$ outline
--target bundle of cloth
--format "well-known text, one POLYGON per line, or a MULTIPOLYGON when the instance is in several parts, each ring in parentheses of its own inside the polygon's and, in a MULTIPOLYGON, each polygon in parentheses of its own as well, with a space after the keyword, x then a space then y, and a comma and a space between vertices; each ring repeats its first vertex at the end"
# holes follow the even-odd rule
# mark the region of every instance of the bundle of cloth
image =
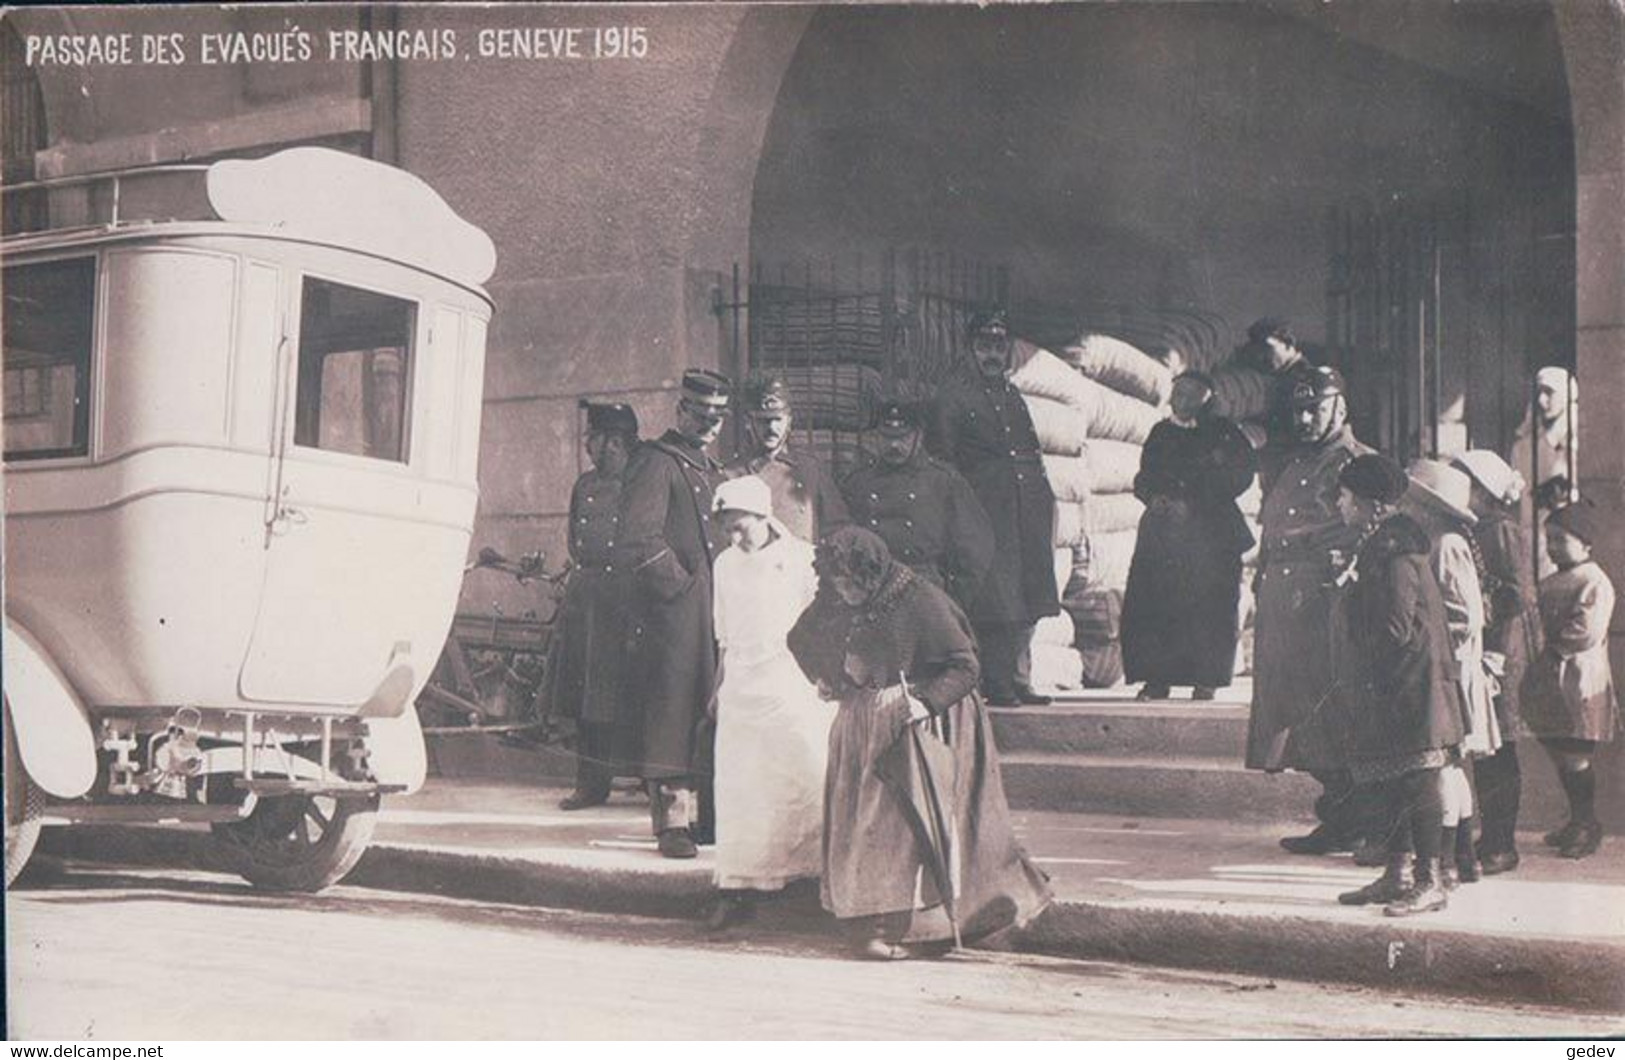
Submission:
POLYGON ((1069 647, 1056 643, 1060 623, 1042 639, 1035 634, 1031 678, 1036 687, 1107 687, 1122 680, 1116 623, 1143 504, 1131 493, 1143 446, 1153 426, 1164 417, 1173 378, 1168 366, 1121 340, 1103 335, 1085 334, 1066 344, 1059 355, 1022 340, 1014 345, 1012 382, 1025 399, 1037 430, 1046 473, 1057 499, 1054 542, 1057 552, 1057 584, 1072 637, 1069 647))

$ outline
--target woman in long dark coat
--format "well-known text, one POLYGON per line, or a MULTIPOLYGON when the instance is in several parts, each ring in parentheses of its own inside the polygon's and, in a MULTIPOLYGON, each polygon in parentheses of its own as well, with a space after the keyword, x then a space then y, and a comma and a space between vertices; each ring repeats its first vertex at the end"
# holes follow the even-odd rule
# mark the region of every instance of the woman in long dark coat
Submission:
POLYGON ((945 593, 894 560, 882 539, 867 530, 846 526, 820 545, 819 574, 842 602, 825 597, 811 605, 789 635, 789 646, 808 677, 841 702, 831 733, 825 795, 823 905, 846 923, 863 955, 888 960, 908 955, 907 944, 939 945, 954 936, 930 869, 932 855, 911 822, 909 796, 897 779, 906 772, 908 726, 929 721, 945 737, 954 762, 951 790, 946 792, 957 873, 952 895, 961 936, 972 940, 1028 921, 1050 901, 1046 877, 1027 860, 1013 834, 990 726, 977 690, 978 668, 974 639, 964 614, 945 593))
POLYGON ((1145 445, 1133 491, 1148 507, 1141 519, 1123 604, 1122 641, 1125 675, 1130 682, 1144 682, 1139 699, 1165 699, 1173 686, 1193 686, 1193 699, 1212 699, 1213 689, 1230 685, 1237 645, 1241 557, 1254 542, 1235 499, 1249 487, 1256 470, 1256 458, 1243 432, 1228 420, 1211 413, 1214 389, 1210 378, 1191 371, 1176 379, 1171 400, 1173 418, 1155 425, 1145 445))
POLYGON ((1346 523, 1362 532, 1354 562, 1338 578, 1348 589, 1344 601, 1353 657, 1348 678, 1354 686, 1354 708, 1349 719, 1349 761, 1355 784, 1380 787, 1388 808, 1388 866, 1382 877, 1366 887, 1339 896, 1340 903, 1354 905, 1384 903, 1387 916, 1404 916, 1441 909, 1447 904, 1440 867, 1444 809, 1441 773, 1463 736, 1463 723, 1443 599, 1430 562, 1431 542, 1417 521, 1392 509, 1409 485, 1404 471, 1386 457, 1370 453, 1353 459, 1339 474, 1338 509, 1346 523), (1408 864, 1415 853, 1414 878, 1408 864))
POLYGON ((1514 842, 1520 806, 1521 774, 1516 741, 1521 729, 1521 686, 1531 660, 1541 652, 1541 636, 1533 560, 1520 513, 1526 485, 1522 476, 1491 450, 1472 450, 1455 456, 1454 464, 1472 478, 1471 508, 1479 520, 1473 528, 1473 541, 1484 567, 1483 588, 1489 614, 1484 637, 1484 656, 1498 687, 1493 700, 1503 743, 1493 756, 1475 762, 1475 775, 1483 833, 1477 847, 1483 874, 1491 875, 1514 870, 1521 861, 1514 842))

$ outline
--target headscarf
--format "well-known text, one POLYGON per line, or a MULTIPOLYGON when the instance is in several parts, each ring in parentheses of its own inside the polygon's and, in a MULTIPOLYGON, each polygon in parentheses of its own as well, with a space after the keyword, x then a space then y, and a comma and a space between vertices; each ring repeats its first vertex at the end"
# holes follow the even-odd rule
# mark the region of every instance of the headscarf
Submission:
POLYGON ((895 561, 883 539, 869 530, 856 526, 844 526, 827 535, 818 546, 815 567, 821 579, 830 580, 838 576, 847 576, 864 592, 867 603, 873 604, 878 594, 905 580, 908 573, 907 568, 895 561))

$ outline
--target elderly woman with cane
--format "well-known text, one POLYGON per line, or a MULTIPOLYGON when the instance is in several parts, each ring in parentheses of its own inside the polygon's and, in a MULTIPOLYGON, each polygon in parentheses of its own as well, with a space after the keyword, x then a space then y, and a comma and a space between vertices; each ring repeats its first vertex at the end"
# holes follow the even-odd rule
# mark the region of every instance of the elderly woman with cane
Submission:
POLYGON ((979 669, 973 637, 964 614, 946 594, 893 559, 885 543, 870 531, 848 526, 832 533, 819 548, 819 572, 826 588, 791 631, 788 644, 808 677, 840 703, 831 732, 825 791, 823 905, 845 923, 860 954, 871 959, 897 959, 942 949, 958 935, 972 940, 1028 921, 1050 901, 1047 880, 1029 861, 1013 836, 991 731, 977 687, 979 669), (936 794, 935 807, 919 806, 917 749, 937 739, 946 744, 924 786, 936 794), (921 819, 937 809, 947 850, 936 849, 921 819), (931 733, 912 733, 913 725, 929 725, 931 733))

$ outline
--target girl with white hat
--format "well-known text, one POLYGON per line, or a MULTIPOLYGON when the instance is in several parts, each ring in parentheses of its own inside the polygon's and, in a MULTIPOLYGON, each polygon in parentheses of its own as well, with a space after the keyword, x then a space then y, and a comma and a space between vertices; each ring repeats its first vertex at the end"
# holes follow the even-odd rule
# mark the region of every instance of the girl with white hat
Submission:
POLYGON ((1457 759, 1443 770, 1445 848, 1442 880, 1448 889, 1460 882, 1477 882, 1481 872, 1473 842, 1472 819, 1476 810, 1470 759, 1492 755, 1501 745, 1501 733, 1494 713, 1489 676, 1483 663, 1483 639, 1488 617, 1479 574, 1479 564, 1470 536, 1477 519, 1470 508, 1471 480, 1466 473, 1437 460, 1414 460, 1407 472, 1413 487, 1406 493, 1407 509, 1427 531, 1432 543, 1430 560, 1443 597, 1458 689, 1462 703, 1464 732, 1457 759))
POLYGON ((1482 833, 1476 848, 1484 875, 1513 871, 1520 862, 1515 840, 1521 793, 1521 773, 1516 740, 1521 728, 1521 685, 1531 660, 1540 653, 1541 641, 1534 566, 1520 509, 1526 493, 1525 478, 1492 450, 1476 449, 1455 455, 1452 463, 1472 479, 1470 506, 1477 518, 1472 537, 1483 563, 1483 593, 1489 614, 1484 636, 1484 660, 1492 676, 1494 713, 1504 740, 1495 754, 1473 763, 1482 833))

